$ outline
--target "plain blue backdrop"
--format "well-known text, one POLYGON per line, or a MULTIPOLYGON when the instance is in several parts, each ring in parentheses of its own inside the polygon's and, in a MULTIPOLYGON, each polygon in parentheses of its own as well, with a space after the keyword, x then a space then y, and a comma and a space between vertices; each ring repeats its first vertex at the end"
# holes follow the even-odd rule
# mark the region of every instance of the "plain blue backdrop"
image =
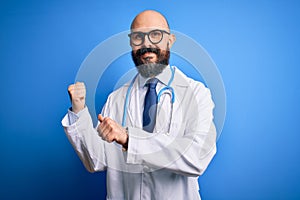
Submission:
MULTIPOLYGON (((296 1, 287 0, 269 1, 264 0, 244 1, 236 0, 210 1, 156 0, 150 1, 134 0, 88 1, 54 0, 50 1, 34 0, 21 1, 13 0, 2 0, 0 4, 0 138, 0 199, 92 199, 105 199, 105 172, 91 174, 86 171, 66 138, 60 123, 70 104, 67 92, 67 86, 74 81, 78 69, 85 58, 94 47, 112 35, 128 29, 132 19, 136 14, 145 9, 156 9, 166 15, 172 28, 185 34, 192 38, 204 47, 217 65, 223 79, 227 96, 227 114, 223 131, 217 144, 218 151, 212 162, 200 180, 200 192, 204 200, 277 199, 300 199, 299 129, 300 95, 299 65, 300 45, 300 4, 296 1)), ((109 91, 97 96, 98 107, 102 105, 109 91)))

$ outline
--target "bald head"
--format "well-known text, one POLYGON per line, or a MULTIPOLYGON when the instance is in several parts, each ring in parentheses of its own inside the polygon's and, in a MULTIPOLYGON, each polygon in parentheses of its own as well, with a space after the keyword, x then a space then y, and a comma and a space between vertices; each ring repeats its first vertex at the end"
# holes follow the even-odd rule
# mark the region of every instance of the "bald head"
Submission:
POLYGON ((152 28, 156 28, 160 29, 169 30, 169 26, 167 21, 165 17, 160 13, 156 11, 152 10, 147 10, 138 14, 134 19, 131 25, 131 29, 135 29, 152 28))

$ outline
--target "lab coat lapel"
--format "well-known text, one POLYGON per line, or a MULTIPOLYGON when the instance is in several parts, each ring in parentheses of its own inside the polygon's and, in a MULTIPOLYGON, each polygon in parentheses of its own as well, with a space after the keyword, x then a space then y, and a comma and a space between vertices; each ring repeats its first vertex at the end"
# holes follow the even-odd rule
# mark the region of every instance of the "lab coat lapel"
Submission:
MULTIPOLYGON (((187 81, 188 79, 184 76, 182 72, 175 67, 172 68, 176 71, 175 72, 173 82, 172 81, 171 86, 174 90, 175 101, 173 105, 169 102, 171 102, 171 92, 167 89, 164 93, 163 91, 163 96, 165 96, 165 98, 160 98, 164 100, 160 102, 159 103, 159 104, 157 116, 156 126, 154 130, 159 133, 164 133, 172 135, 177 135, 182 123, 183 123, 184 119, 182 119, 183 105, 183 98, 188 94, 187 90, 188 92, 189 85, 187 81)), ((171 71, 166 71, 169 73, 163 77, 161 78, 165 79, 164 82, 168 82, 170 78, 171 76, 171 71), (168 80, 166 80, 166 76, 167 78, 168 80)))
POLYGON ((139 87, 138 80, 135 80, 134 84, 133 85, 131 93, 128 98, 129 98, 128 113, 127 111, 128 119, 126 120, 127 122, 127 126, 129 126, 137 128, 142 128, 142 120, 141 116, 142 110, 141 112, 140 100, 139 87))

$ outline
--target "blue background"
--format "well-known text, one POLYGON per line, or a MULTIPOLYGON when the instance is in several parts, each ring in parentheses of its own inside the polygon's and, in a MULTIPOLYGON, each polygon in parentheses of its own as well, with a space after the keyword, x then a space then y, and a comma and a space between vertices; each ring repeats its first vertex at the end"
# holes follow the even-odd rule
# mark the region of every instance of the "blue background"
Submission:
MULTIPOLYGON (((157 9, 167 16, 172 29, 182 32, 194 39, 206 49, 217 65, 224 81, 227 95, 227 114, 224 128, 218 143, 218 152, 208 169, 200 179, 201 194, 203 199, 300 199, 299 141, 300 136, 298 115, 300 111, 299 66, 300 4, 292 0, 264 1, 240 1, 236 0, 210 1, 175 1, 163 0, 143 1, 139 0, 85 1, 58 0, 48 1, 26 1, 2 0, 0 4, 0 78, 0 199, 105 199, 105 172, 91 174, 86 171, 68 141, 61 126, 60 122, 70 104, 66 86, 73 82, 80 65, 89 52, 97 45, 112 35, 128 29, 131 21, 136 14, 145 9, 157 9)), ((104 102, 106 93, 98 100, 104 102)))

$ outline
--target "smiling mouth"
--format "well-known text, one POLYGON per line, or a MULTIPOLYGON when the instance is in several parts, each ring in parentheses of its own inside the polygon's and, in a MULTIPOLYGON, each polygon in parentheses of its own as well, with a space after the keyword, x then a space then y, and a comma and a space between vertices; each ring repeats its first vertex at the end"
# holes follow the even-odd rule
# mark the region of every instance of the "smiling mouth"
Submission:
POLYGON ((157 58, 156 54, 151 52, 148 52, 144 54, 141 56, 141 59, 145 61, 146 62, 152 62, 157 58))

